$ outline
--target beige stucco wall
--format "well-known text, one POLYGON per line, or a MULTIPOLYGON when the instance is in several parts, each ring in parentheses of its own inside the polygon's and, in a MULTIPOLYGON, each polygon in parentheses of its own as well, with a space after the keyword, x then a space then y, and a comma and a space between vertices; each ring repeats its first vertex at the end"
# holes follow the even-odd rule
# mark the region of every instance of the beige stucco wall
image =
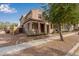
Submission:
POLYGON ((49 24, 49 33, 53 33, 53 25, 51 29, 51 24, 49 24))
POLYGON ((43 19, 38 17, 39 14, 42 15, 42 11, 34 9, 35 10, 33 10, 27 15, 23 16, 23 17, 20 22, 21 26, 24 22, 28 21, 29 18, 37 20, 43 20, 43 19))
POLYGON ((36 9, 32 10, 32 19, 41 20, 43 19, 41 18, 39 18, 38 15, 40 14, 42 17, 42 11, 38 10, 34 10, 36 9))
MULTIPOLYGON (((52 25, 52 29, 51 27, 51 23, 47 22, 44 23, 47 25, 49 25, 49 33, 52 33, 54 31, 53 28, 53 23, 52 25)), ((47 30, 46 31, 47 33, 47 30)))
POLYGON ((23 17, 20 22, 21 26, 24 22, 28 21, 29 18, 32 18, 32 13, 28 13, 30 14, 23 16, 23 17))
POLYGON ((29 23, 25 23, 23 27, 25 31, 28 31, 28 28, 27 24, 29 23))
POLYGON ((25 32, 27 33, 27 35, 33 35, 34 34, 32 30, 32 22, 30 21, 24 24, 23 28, 24 28, 25 32), (28 23, 29 23, 29 26, 28 26, 28 23), (29 28, 28 28, 29 27, 29 28))
MULTIPOLYGON (((27 19, 28 20, 29 18, 32 18, 32 12, 30 12, 29 14, 25 16, 25 19, 27 19)), ((26 20, 25 21, 26 21, 26 20)))
MULTIPOLYGON (((29 22, 25 23, 23 27, 24 27, 26 33, 28 33, 30 35, 34 34, 34 32, 32 26, 33 24, 31 23, 35 21, 29 21, 29 22), (28 27, 28 23, 29 23, 29 30, 28 27)), ((48 24, 45 23, 45 32, 47 35, 47 25, 50 25, 49 26, 49 33, 52 33, 53 31, 53 26, 51 29, 51 24, 48 23, 48 24)), ((37 35, 38 33, 41 34, 40 30, 41 32, 41 30, 39 26, 41 22, 39 22, 38 25, 39 28, 37 29, 38 31, 37 35)))
MULTIPOLYGON (((23 26, 23 27, 27 33, 29 33, 32 34, 34 32, 32 31, 31 25, 29 27, 30 27, 30 29, 28 29, 28 23, 31 24, 33 21, 28 21, 29 18, 31 18, 31 20, 34 20, 35 19, 35 20, 43 20, 43 19, 38 17, 39 14, 42 16, 42 11, 39 10, 35 10, 36 9, 32 10, 28 15, 23 16, 22 20, 20 21, 20 23, 22 25, 24 22, 26 22, 23 26), (28 22, 26 22, 27 20, 28 22)), ((47 22, 41 22, 41 23, 45 23, 45 25, 49 25, 49 33, 52 33, 53 32, 53 27, 51 28, 51 24, 47 22)), ((47 32, 47 27, 45 26, 45 32, 47 32)), ((38 34, 40 32, 40 28, 38 29, 38 34)), ((39 22, 38 24, 40 24, 40 22, 39 21, 36 21, 36 22, 39 22)), ((38 27, 41 27, 38 25, 38 27)), ((35 22, 35 21, 34 22, 35 22)))

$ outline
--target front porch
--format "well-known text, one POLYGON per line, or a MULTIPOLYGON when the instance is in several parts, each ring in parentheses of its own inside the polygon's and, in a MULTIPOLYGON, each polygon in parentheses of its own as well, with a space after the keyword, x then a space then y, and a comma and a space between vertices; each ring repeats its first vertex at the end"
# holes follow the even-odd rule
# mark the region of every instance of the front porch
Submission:
POLYGON ((30 21, 26 24, 27 26, 27 30, 31 32, 32 30, 33 35, 35 35, 46 34, 50 33, 50 24, 48 23, 35 21, 30 21))

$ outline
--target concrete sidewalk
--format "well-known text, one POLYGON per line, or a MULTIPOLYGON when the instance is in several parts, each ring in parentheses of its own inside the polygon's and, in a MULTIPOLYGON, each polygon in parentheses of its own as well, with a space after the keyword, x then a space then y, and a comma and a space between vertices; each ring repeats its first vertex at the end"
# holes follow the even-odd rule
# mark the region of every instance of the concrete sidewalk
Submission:
POLYGON ((79 47, 79 41, 77 44, 73 46, 73 47, 66 55, 66 56, 70 56, 68 55, 73 56, 74 55, 75 56, 79 55, 79 52, 75 52, 79 47))
MULTIPOLYGON (((15 45, 11 46, 4 47, 0 48, 0 55, 4 55, 11 54, 24 49, 31 48, 31 47, 40 45, 54 40, 55 39, 59 39, 61 37, 58 36, 54 36, 56 37, 49 37, 45 39, 41 39, 35 40, 25 43, 15 45)), ((65 37, 66 37, 77 34, 76 32, 74 33, 73 33, 62 35, 65 37)))

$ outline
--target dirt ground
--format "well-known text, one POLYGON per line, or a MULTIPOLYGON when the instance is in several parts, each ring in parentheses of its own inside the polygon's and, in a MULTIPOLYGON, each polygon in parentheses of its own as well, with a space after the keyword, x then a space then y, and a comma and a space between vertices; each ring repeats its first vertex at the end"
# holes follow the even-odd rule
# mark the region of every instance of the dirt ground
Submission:
MULTIPOLYGON (((27 36, 26 34, 22 33, 14 35, 8 34, 0 34, 0 40, 1 44, 0 42, 0 47, 9 46, 19 44, 25 42, 27 42, 33 40, 43 39, 44 37, 44 39, 48 37, 49 37, 49 35, 45 35, 35 36, 27 36)), ((55 33, 53 34, 51 35, 53 36, 59 36, 59 34, 55 33)), ((62 34, 67 34, 71 32, 65 32, 62 34)))
POLYGON ((29 38, 26 34, 22 33, 20 34, 15 35, 7 34, 0 34, 0 40, 1 44, 0 42, 0 47, 9 46, 19 44, 25 42, 27 42, 33 40, 44 38, 45 38, 49 37, 46 35, 34 36, 29 36, 29 38))
MULTIPOLYGON (((17 52, 14 54, 11 55, 18 56, 25 56, 29 55, 30 57, 30 55, 39 56, 58 56, 65 55, 78 41, 79 43, 79 35, 75 34, 77 35, 75 35, 68 37, 64 38, 64 41, 62 41, 64 42, 60 41, 60 39, 49 42, 41 45, 35 46, 31 48, 25 49, 21 51, 17 52)), ((15 35, 15 36, 8 34, 3 34, 5 35, 0 35, 0 39, 1 37, 0 41, 2 41, 4 42, 0 44, 0 47, 8 46, 13 45, 15 45, 17 40, 21 41, 21 43, 29 41, 34 40, 41 38, 45 38, 49 36, 43 36, 45 35, 39 36, 34 36, 36 37, 32 36, 34 37, 28 37, 24 34, 15 35), (3 38, 3 39, 2 40, 2 38, 3 38)), ((64 32, 64 34, 65 34, 65 33, 64 32)), ((55 35, 56 35, 56 34, 55 33, 55 35)), ((57 35, 58 35, 58 34, 57 33, 57 35)))
POLYGON ((52 41, 41 45, 30 48, 22 50, 22 51, 17 52, 14 54, 11 55, 20 56, 28 56, 26 55, 31 56, 64 56, 76 43, 79 42, 79 36, 78 35, 74 35, 69 37, 64 38, 64 41, 63 42, 59 40, 52 41))

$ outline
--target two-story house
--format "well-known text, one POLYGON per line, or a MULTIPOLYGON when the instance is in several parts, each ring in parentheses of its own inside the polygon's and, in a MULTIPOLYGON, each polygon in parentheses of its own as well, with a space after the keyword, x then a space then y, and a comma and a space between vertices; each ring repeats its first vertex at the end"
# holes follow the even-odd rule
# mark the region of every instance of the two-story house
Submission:
POLYGON ((44 19, 42 15, 42 11, 40 10, 34 9, 32 10, 27 14, 26 15, 21 17, 20 20, 20 25, 23 29, 27 35, 35 35, 44 34, 48 34, 53 32, 53 28, 52 24, 45 20, 44 19))

